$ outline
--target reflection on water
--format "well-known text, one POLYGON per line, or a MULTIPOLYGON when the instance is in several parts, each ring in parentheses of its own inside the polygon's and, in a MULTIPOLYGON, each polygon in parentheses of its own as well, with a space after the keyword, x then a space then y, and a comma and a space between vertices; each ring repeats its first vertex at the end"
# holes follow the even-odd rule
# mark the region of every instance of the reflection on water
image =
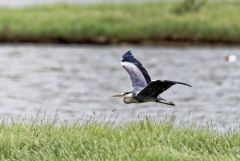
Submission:
POLYGON ((71 121, 94 113, 96 118, 104 116, 107 119, 117 117, 117 121, 135 120, 147 116, 160 119, 170 115, 175 114, 177 120, 186 120, 191 111, 191 120, 201 122, 212 121, 219 126, 231 126, 233 123, 238 126, 240 125, 240 97, 239 93, 240 89, 240 62, 228 63, 224 61, 224 56, 230 54, 240 54, 240 49, 236 48, 223 48, 219 47, 213 48, 208 47, 186 48, 150 47, 120 47, 86 46, 78 46, 18 45, 1 45, 0 50, 0 114, 4 118, 18 116, 27 117, 36 115, 39 111, 53 116, 57 111, 58 115, 58 119, 71 121), (131 90, 131 84, 128 75, 120 66, 120 60, 123 53, 129 49, 131 48, 135 56, 145 65, 153 79, 167 79, 185 82, 193 85, 193 88, 177 85, 171 88, 162 95, 164 97, 175 102, 178 106, 174 108, 169 108, 165 105, 152 103, 125 105, 120 99, 112 98, 112 94, 131 90))

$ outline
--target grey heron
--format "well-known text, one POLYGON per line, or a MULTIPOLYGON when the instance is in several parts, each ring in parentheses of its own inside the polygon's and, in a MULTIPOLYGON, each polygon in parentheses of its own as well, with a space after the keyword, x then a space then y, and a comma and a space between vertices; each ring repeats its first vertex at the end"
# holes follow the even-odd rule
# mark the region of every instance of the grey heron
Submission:
POLYGON ((122 67, 126 70, 130 77, 132 85, 133 90, 129 92, 125 92, 120 94, 113 95, 113 97, 122 97, 125 104, 134 103, 155 102, 174 106, 176 105, 172 102, 168 101, 160 96, 161 92, 162 93, 172 86, 176 84, 186 85, 187 86, 191 87, 191 85, 184 83, 175 81, 165 80, 159 80, 151 81, 151 79, 147 71, 142 65, 133 55, 131 51, 127 51, 122 57, 121 63, 122 67))

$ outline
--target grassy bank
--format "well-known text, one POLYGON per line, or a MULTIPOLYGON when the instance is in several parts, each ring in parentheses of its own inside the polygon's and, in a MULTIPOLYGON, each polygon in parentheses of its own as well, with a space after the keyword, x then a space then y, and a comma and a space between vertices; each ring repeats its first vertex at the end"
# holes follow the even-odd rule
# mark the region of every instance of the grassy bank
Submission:
POLYGON ((26 161, 31 160, 39 161, 48 160, 55 160, 59 161, 64 160, 72 161, 81 160, 104 160, 114 161, 118 160, 127 161, 125 160, 151 161, 157 161, 161 160, 168 161, 194 161, 192 160, 211 161, 213 160, 220 161, 240 160, 240 133, 217 134, 208 129, 202 130, 194 128, 180 128, 174 127, 170 124, 165 124, 155 123, 147 121, 137 123, 120 127, 113 127, 109 125, 103 125, 90 124, 82 126, 67 126, 55 127, 51 125, 36 125, 32 126, 28 125, 12 125, 8 126, 2 125, 0 127, 0 160, 22 160, 26 161))
POLYGON ((219 2, 209 2, 205 4, 199 12, 188 12, 184 14, 177 14, 173 11, 179 3, 160 2, 148 4, 140 4, 128 5, 124 4, 77 6, 62 5, 35 7, 15 9, 0 9, 0 42, 48 42, 79 43, 115 43, 128 42, 132 43, 155 42, 167 41, 168 42, 201 42, 214 43, 218 42, 227 43, 240 43, 240 23, 239 19, 240 9, 240 2, 236 1, 223 1, 219 2))

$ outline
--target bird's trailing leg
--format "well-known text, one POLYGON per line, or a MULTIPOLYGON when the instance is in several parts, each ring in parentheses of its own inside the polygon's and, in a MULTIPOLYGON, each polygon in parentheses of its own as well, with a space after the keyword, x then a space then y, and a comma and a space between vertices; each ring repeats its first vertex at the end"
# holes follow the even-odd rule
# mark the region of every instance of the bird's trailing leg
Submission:
POLYGON ((156 102, 161 103, 168 105, 174 106, 176 105, 172 102, 168 102, 158 101, 156 102))
POLYGON ((156 100, 156 102, 161 103, 168 105, 175 106, 175 104, 173 102, 169 101, 166 100, 160 97, 156 100))

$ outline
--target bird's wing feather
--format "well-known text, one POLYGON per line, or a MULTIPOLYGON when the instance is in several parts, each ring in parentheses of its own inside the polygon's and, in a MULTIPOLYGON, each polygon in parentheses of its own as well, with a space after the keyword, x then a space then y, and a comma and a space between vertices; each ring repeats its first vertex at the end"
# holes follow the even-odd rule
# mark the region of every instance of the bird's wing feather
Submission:
POLYGON ((176 84, 180 84, 185 85, 191 87, 191 85, 185 83, 173 81, 165 80, 164 81, 160 80, 155 80, 157 81, 153 81, 147 85, 144 89, 139 92, 136 97, 140 100, 142 100, 148 98, 156 98, 157 96, 165 91, 172 86, 176 84))
POLYGON ((132 84, 133 90, 136 92, 141 90, 145 87, 151 82, 151 79, 147 71, 146 70, 138 60, 134 58, 131 52, 132 51, 129 51, 122 56, 122 60, 121 64, 123 67, 128 73, 130 77, 132 84))

